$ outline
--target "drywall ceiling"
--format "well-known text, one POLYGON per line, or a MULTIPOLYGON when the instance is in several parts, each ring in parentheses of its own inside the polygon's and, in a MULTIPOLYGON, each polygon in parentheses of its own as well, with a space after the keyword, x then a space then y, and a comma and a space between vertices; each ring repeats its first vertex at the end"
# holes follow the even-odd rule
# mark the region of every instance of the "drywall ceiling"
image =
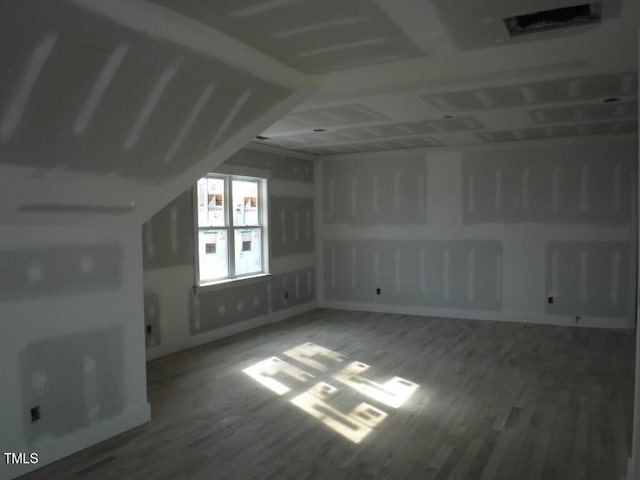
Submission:
POLYGON ((0 210, 0 224, 46 224, 145 220, 203 175, 230 156, 256 134, 292 108, 313 89, 313 80, 206 26, 145 2, 86 0, 59 1, 23 0, 0 3, 0 187, 4 195, 0 210))
POLYGON ((510 38, 501 19, 546 8, 573 5, 569 0, 488 0, 472 2, 435 0, 59 0, 0 1, 0 187, 4 194, 0 210, 0 224, 39 224, 144 220, 260 133, 269 138, 260 142, 307 154, 322 155, 413 148, 443 148, 564 137, 630 135, 637 130, 637 34, 639 9, 636 0, 606 0, 600 24, 510 38))
POLYGON ((320 74, 358 65, 364 65, 425 55, 382 9, 369 0, 218 0, 214 1, 192 0, 150 0, 155 3, 202 22, 306 73, 320 74))
MULTIPOLYGON (((603 1, 600 23, 510 38, 503 18, 542 10, 577 5, 573 0, 485 0, 474 2, 459 0, 373 0, 375 4, 410 42, 423 52, 422 56, 329 72, 322 77, 321 89, 292 112, 260 134, 268 138, 257 142, 317 155, 328 155, 407 148, 472 146, 480 144, 601 135, 630 135, 637 132, 637 42, 638 10, 632 0, 603 1)), ((315 4, 313 0, 292 1, 286 6, 315 4)), ((333 6, 332 15, 340 16, 339 7, 333 6)), ((327 35, 326 42, 340 40, 327 35)), ((268 2, 275 9, 278 2, 268 2)), ((359 15, 351 9, 349 15, 359 15)))

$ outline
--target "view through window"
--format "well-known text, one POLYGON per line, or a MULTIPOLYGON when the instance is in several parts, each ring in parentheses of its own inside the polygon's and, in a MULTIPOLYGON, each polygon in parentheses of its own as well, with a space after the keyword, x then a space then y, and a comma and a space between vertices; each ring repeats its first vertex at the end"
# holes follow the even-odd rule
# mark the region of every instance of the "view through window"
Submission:
POLYGON ((240 176, 211 174, 197 181, 195 197, 197 212, 197 250, 198 254, 197 265, 197 280, 199 285, 249 276, 266 272, 266 257, 267 247, 263 221, 266 217, 266 197, 263 193, 266 186, 266 179, 240 176))

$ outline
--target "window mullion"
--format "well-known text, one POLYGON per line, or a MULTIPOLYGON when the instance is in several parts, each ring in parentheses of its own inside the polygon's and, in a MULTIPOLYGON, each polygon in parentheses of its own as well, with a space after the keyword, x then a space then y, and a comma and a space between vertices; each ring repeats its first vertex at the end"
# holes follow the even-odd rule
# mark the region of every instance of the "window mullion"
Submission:
POLYGON ((225 176, 225 182, 226 196, 228 200, 225 211, 227 218, 228 258, 229 278, 236 278, 235 251, 235 233, 233 221, 233 208, 232 187, 231 189, 232 180, 232 176, 225 176))

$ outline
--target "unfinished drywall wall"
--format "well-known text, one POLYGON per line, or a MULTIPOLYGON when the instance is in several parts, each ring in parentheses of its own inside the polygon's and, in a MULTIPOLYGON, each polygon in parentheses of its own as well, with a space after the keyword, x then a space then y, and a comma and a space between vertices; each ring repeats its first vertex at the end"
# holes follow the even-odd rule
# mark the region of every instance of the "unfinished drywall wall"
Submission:
POLYGON ((354 160, 347 163, 335 162, 323 162, 323 202, 323 221, 328 224, 351 223, 368 224, 419 224, 424 222, 426 213, 425 198, 426 166, 422 156, 408 155, 399 163, 390 162, 384 159, 354 160))
POLYGON ((274 275, 262 282, 218 289, 205 294, 197 295, 190 294, 191 305, 190 330, 192 335, 211 331, 237 323, 269 315, 290 308, 310 303, 315 300, 315 288, 314 284, 315 268, 307 268, 299 270, 274 275))
POLYGON ((572 142, 422 153, 358 154, 331 158, 318 164, 317 212, 321 217, 318 236, 322 259, 319 271, 320 303, 325 306, 472 318, 597 326, 632 327, 634 323, 635 257, 636 140, 628 139, 572 142))
POLYGON ((32 448, 48 437, 61 437, 121 414, 124 408, 123 393, 124 361, 122 326, 111 326, 93 331, 72 334, 50 339, 37 340, 27 345, 20 353, 20 375, 22 383, 22 405, 37 406, 40 419, 34 422, 32 416, 22 415, 24 429, 28 446, 32 448))
POLYGON ((235 174, 253 175, 258 170, 268 177, 269 215, 270 275, 245 283, 230 284, 209 288, 194 289, 195 279, 193 194, 191 190, 186 191, 159 212, 142 227, 143 236, 145 307, 145 332, 149 359, 170 353, 263 323, 284 318, 294 313, 314 306, 316 296, 315 247, 314 170, 312 161, 245 148, 229 159, 222 168, 232 169, 235 174))
POLYGON ((634 165, 626 156, 613 156, 605 161, 603 149, 596 147, 594 154, 585 156, 574 154, 574 146, 563 145, 550 149, 544 149, 545 154, 533 161, 529 156, 521 157, 508 150, 475 152, 462 154, 463 198, 463 223, 497 222, 502 223, 567 223, 624 225, 629 223, 631 204, 631 184, 629 180, 634 165))
POLYGON ((270 246, 271 254, 275 257, 300 253, 314 253, 314 206, 312 197, 307 198, 285 197, 273 195, 270 198, 270 226, 273 232, 270 238, 271 242, 270 246))
POLYGON ((418 240, 358 240, 326 240, 324 246, 325 296, 334 300, 380 303, 398 305, 416 305, 436 307, 449 307, 488 310, 500 310, 502 302, 501 268, 502 258, 502 246, 499 241, 473 240, 466 241, 418 240), (371 292, 377 292, 373 298, 371 292))
POLYGON ((24 275, 16 276, 6 275, 0 276, 0 299, 8 300, 26 298, 37 298, 56 295, 76 293, 89 293, 94 291, 115 290, 122 284, 122 271, 123 251, 118 243, 107 243, 101 242, 96 244, 34 248, 17 248, 0 252, 0 272, 24 272, 24 275))
POLYGON ((56 227, 0 228, 0 268, 2 272, 0 291, 0 355, 2 390, 0 397, 0 449, 4 452, 38 453, 39 461, 36 465, 0 465, 0 478, 12 478, 150 420, 150 411, 146 396, 146 377, 142 327, 142 264, 140 228, 133 224, 116 228, 56 227))
POLYGON ((630 314, 630 299, 634 293, 629 281, 634 269, 630 260, 630 244, 626 242, 596 241, 587 242, 581 241, 564 241, 562 242, 549 242, 545 248, 547 297, 546 311, 551 314, 576 315, 588 315, 604 317, 624 317, 630 314), (553 303, 549 303, 549 299, 553 299, 553 303))

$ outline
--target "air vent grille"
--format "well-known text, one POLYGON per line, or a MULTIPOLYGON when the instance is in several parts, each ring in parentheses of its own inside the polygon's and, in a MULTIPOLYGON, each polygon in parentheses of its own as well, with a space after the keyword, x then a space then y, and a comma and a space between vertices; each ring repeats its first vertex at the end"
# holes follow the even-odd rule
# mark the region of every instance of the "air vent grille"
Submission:
POLYGON ((504 23, 511 37, 547 31, 576 27, 601 22, 601 3, 591 3, 542 11, 516 16, 504 18, 504 23))

